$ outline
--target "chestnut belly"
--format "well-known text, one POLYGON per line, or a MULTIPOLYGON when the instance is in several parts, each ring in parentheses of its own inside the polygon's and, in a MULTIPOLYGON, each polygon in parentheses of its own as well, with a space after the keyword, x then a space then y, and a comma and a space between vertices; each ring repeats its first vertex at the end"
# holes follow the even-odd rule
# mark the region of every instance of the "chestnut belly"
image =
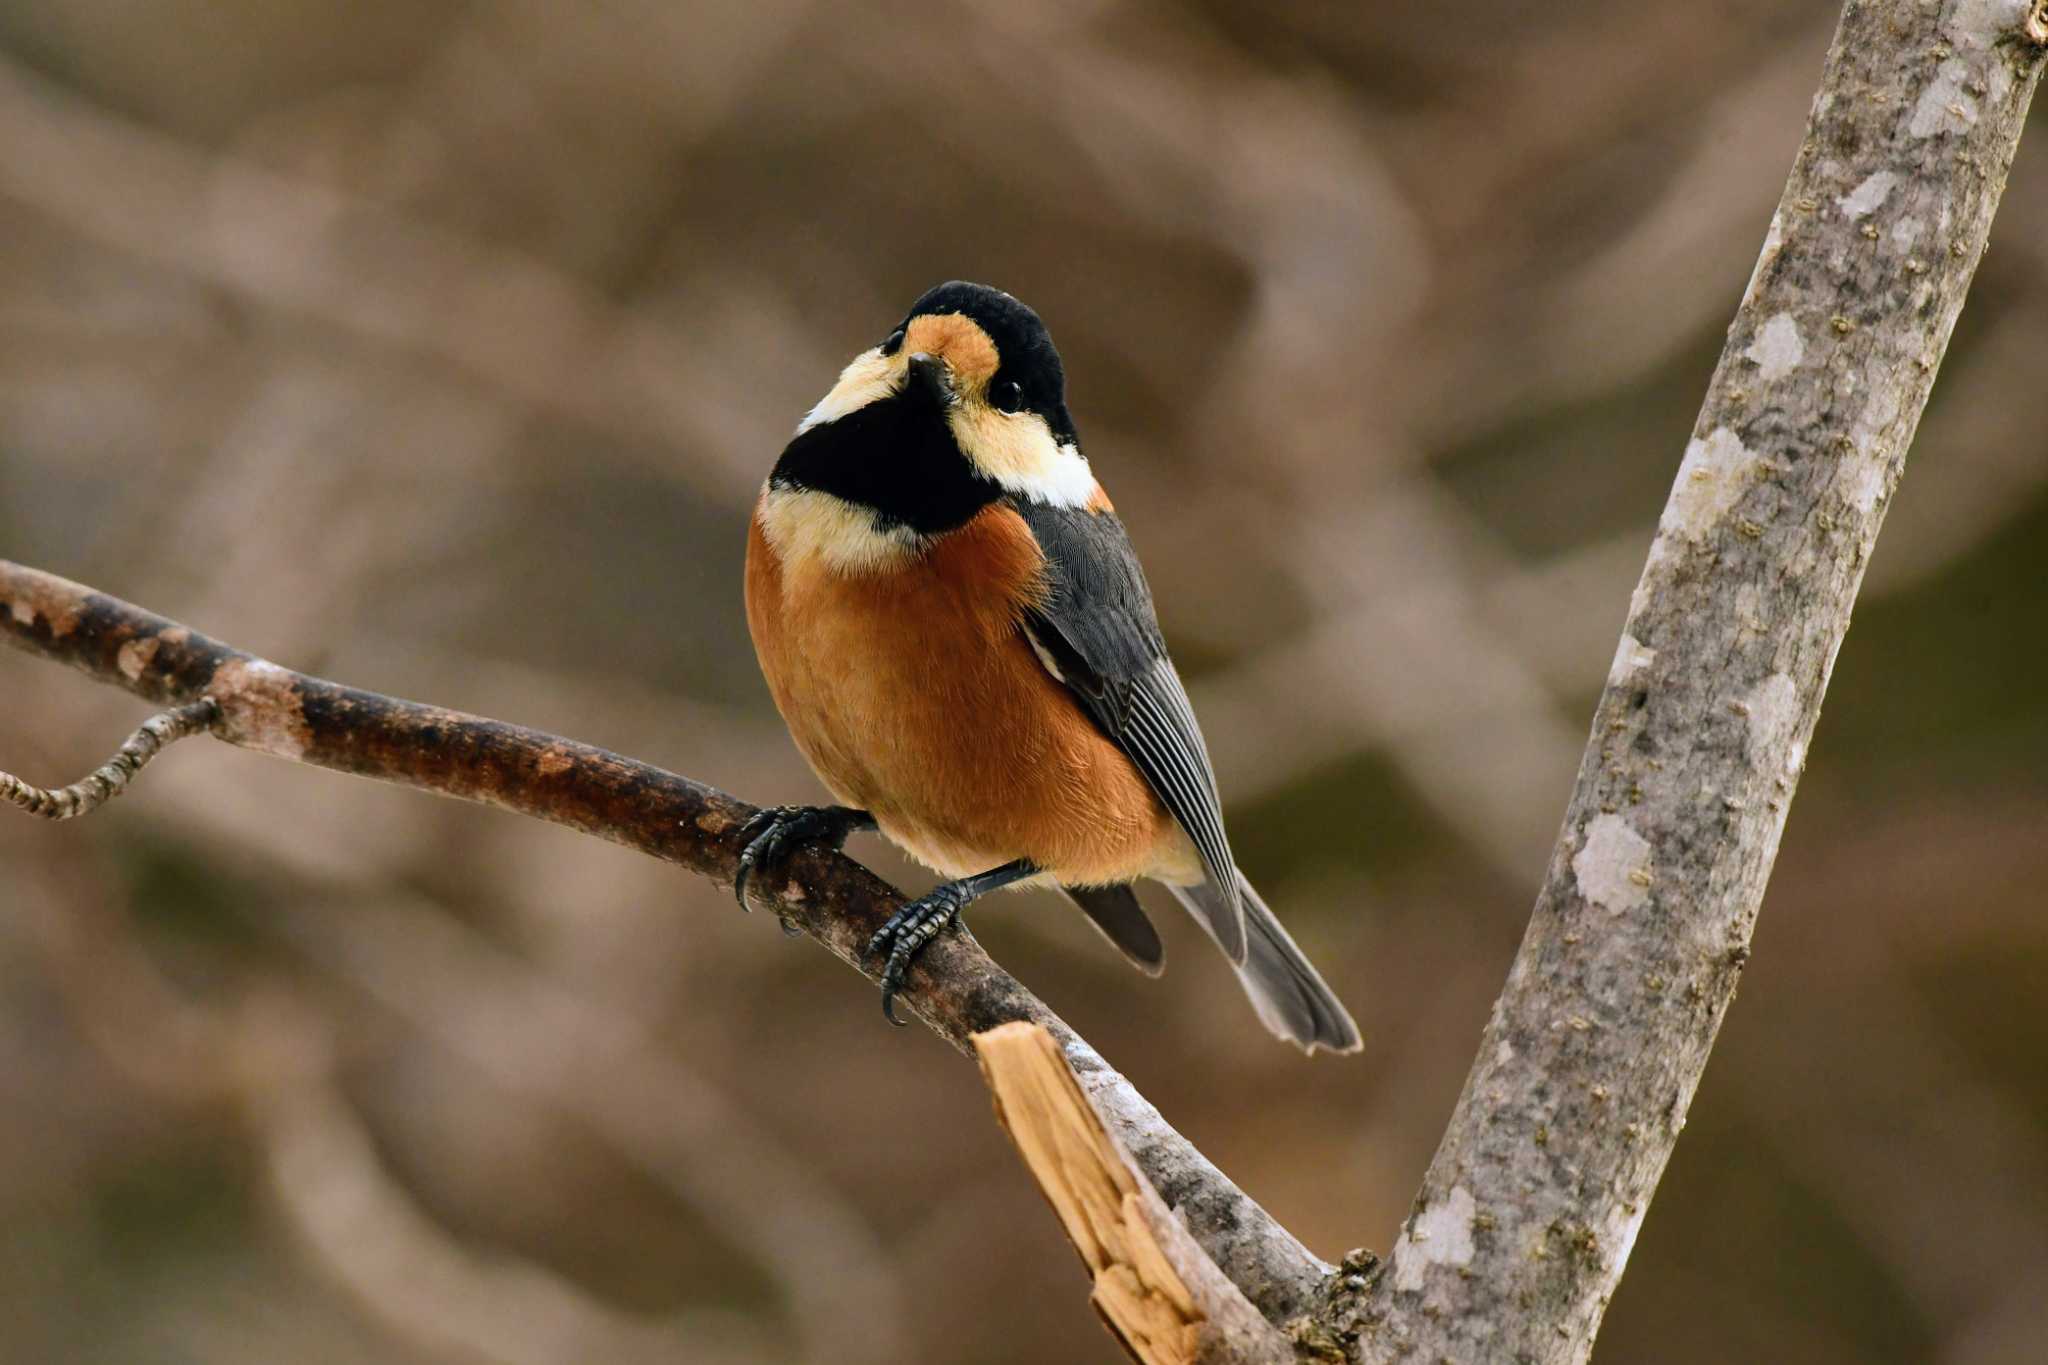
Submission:
POLYGON ((998 505, 918 555, 874 572, 848 575, 816 562, 783 563, 756 521, 748 554, 748 616, 764 672, 798 747, 838 800, 873 812, 884 835, 944 875, 956 878, 1025 857, 1066 885, 1106 884, 1148 875, 1175 882, 1200 880, 1195 850, 1125 754, 1096 727, 1065 687, 1042 666, 1020 627, 1021 614, 1037 589, 1043 560, 1018 514, 998 505))

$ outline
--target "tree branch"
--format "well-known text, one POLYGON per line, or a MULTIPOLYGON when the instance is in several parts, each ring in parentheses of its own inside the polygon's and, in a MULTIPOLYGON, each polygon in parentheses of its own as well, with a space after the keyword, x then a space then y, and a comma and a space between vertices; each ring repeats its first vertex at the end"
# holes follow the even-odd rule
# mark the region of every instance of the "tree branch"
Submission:
POLYGON ((1391 1259, 1366 1302, 1344 1306, 1364 1360, 1582 1361, 1589 1352, 1732 999, 1824 691, 1882 518, 1985 241, 2040 70, 2040 52, 2023 40, 2027 0, 1849 0, 1829 54, 1806 137, 1720 360, 1630 610, 1546 881, 1459 1103, 1391 1259))
MULTIPOLYGON (((159 704, 215 703, 214 737, 274 756, 506 809, 605 838, 730 886, 741 847, 738 831, 756 809, 706 785, 608 751, 540 731, 346 687, 283 668, 125 602, 39 570, 0 560, 0 632, 9 642, 159 704)), ((933 1031, 966 1054, 972 1034, 1020 1019, 1046 1027, 1115 1135, 1224 1274, 1272 1321, 1283 1322, 1309 1311, 1328 1269, 1171 1128, 1135 1089, 1038 999, 985 955, 970 933, 944 934, 919 957, 904 1001, 933 1031)), ((844 855, 806 848, 749 885, 803 931, 874 981, 878 969, 861 955, 870 934, 903 903, 892 887, 844 855)))
MULTIPOLYGON (((1263 1316, 1321 1359, 1583 1361, 1691 1103, 1744 962, 1789 805, 1865 566, 1992 222, 2048 42, 2042 0, 1849 0, 1827 61, 1806 138, 1721 358, 1629 613, 1545 885, 1461 1099, 1384 1273, 1363 1257, 1333 1275, 1168 1127, 1142 1097, 965 934, 944 936, 920 962, 906 1004, 962 1051, 971 1034, 1019 1019, 1047 1028, 1112 1138, 1213 1260, 1263 1316)), ((12 642, 159 703, 217 702, 216 737, 281 757, 499 806, 619 842, 730 885, 748 805, 682 777, 561 737, 347 688, 288 671, 79 585, 0 560, 0 628, 12 642)), ((807 849, 759 888, 811 936, 872 977, 860 950, 900 898, 856 862, 807 849)), ((1214 1358, 1265 1359, 1262 1347, 1204 1344, 1214 1358)))
POLYGON ((974 1036, 972 1040, 1000 1120, 1093 1278, 1092 1304, 1128 1353, 1143 1365, 1191 1365, 1198 1361, 1265 1362, 1282 1365, 1295 1357, 1290 1345, 1203 1252, 1108 1131, 1078 1085, 1050 1034, 1035 1024, 1011 1023, 974 1036))
POLYGON ((208 697, 166 711, 148 720, 124 741, 113 757, 78 782, 53 790, 36 787, 7 772, 0 772, 0 798, 32 815, 57 821, 90 813, 123 792, 132 778, 169 744, 207 729, 218 714, 218 706, 208 697))

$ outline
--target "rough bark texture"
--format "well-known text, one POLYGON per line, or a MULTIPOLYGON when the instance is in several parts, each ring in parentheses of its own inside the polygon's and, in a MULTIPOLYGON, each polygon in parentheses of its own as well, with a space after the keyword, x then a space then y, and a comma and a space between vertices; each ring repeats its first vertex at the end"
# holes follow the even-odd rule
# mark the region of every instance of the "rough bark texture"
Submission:
MULTIPOLYGON (((70 664, 94 678, 159 703, 191 703, 210 696, 220 709, 211 731, 222 740, 283 758, 499 807, 606 838, 730 885, 741 847, 737 832, 756 809, 703 784, 599 748, 523 727, 354 689, 284 669, 116 598, 34 569, 0 560, 0 636, 30 652, 70 664)), ((902 1002, 964 1054, 975 1034, 1017 1019, 1044 1026, 1054 1037, 1094 1105, 1162 1197, 1180 1213, 1204 1250, 1270 1321, 1283 1322, 1309 1311, 1328 1268, 1188 1144, 1128 1082, 964 932, 942 935, 919 959, 902 1002)), ((867 938, 903 902, 895 889, 843 855, 807 849, 749 887, 836 955, 874 980, 879 966, 862 955, 867 938)))
POLYGON ((113 757, 78 782, 53 790, 35 787, 6 772, 0 772, 0 798, 33 816, 57 821, 92 813, 124 791, 135 776, 171 743, 207 730, 217 717, 219 709, 209 698, 162 712, 145 722, 122 744, 113 757))
MULTIPOLYGON (((962 1051, 972 1034, 1018 1019, 1045 1026, 1109 1130, 1223 1273, 1316 1359, 1555 1362, 1585 1359, 1685 1117, 1741 968, 1829 673, 1885 509, 1985 240, 2048 42, 2048 10, 2040 0, 1851 0, 1830 53, 1808 133, 1686 453, 1594 720, 1593 735, 1535 913, 1448 1131, 1387 1264, 1361 1254, 1332 1274, 1172 1130, 1134 1089, 964 934, 943 936, 919 963, 906 1004, 962 1051)), ((218 702, 217 737, 283 757, 503 807, 607 838, 730 884, 749 805, 676 775, 560 737, 348 688, 290 672, 77 584, 0 561, 0 632, 12 642, 159 703, 218 702)), ((850 859, 809 851, 758 887, 810 935, 872 977, 860 949, 900 898, 850 859)))
POLYGON ((1862 574, 1991 223, 2041 66, 2023 0, 1851 1, 1830 51, 1807 135, 1714 377, 1628 616, 1546 884, 1450 1126, 1385 1271, 1369 1292, 1335 1304, 1329 1325, 1367 1360, 1576 1362, 1586 1357, 1686 1114, 1742 968, 1791 798, 1862 574))

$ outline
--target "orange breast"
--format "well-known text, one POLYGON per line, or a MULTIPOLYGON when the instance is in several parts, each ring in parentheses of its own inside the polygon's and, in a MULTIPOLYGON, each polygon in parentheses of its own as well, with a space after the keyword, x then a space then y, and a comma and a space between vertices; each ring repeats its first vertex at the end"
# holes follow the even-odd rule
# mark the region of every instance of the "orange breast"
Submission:
POLYGON ((965 876, 1024 856, 1068 884, 1100 884, 1185 867, 1192 849, 1126 756, 1107 740, 1037 659, 1019 627, 1022 612, 1043 588, 1041 551, 1017 512, 997 505, 896 568, 853 577, 816 563, 783 563, 755 520, 748 544, 747 615, 764 674, 797 744, 837 800, 872 811, 885 835, 947 876, 965 876))

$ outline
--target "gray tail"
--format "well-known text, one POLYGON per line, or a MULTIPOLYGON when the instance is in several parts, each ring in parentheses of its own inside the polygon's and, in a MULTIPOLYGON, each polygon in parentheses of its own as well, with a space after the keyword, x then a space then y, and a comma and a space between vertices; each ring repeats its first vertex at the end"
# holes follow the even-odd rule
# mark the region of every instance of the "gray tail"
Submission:
MULTIPOLYGON (((1237 969, 1241 983, 1263 1023, 1273 1034, 1296 1043, 1312 1054, 1319 1046, 1342 1054, 1359 1050, 1363 1046, 1355 1022, 1241 873, 1238 880, 1246 930, 1247 951, 1245 960, 1237 969)), ((1196 918, 1206 924, 1227 911, 1228 901, 1211 882, 1196 887, 1169 887, 1196 918)))
POLYGON ((1141 905, 1132 886, 1125 884, 1100 887, 1061 887, 1062 891, 1084 911, 1096 928, 1136 966, 1147 974, 1156 977, 1163 971, 1164 957, 1163 944, 1141 905))

